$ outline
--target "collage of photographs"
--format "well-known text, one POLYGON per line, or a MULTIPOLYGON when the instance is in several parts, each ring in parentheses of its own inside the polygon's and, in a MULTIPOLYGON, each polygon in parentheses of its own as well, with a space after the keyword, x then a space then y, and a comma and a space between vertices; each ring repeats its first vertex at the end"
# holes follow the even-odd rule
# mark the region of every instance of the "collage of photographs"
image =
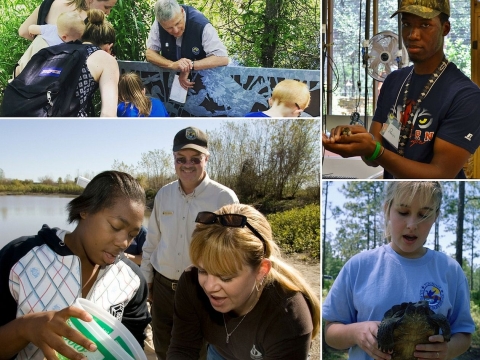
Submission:
POLYGON ((18 0, 1 0, 0 55, 0 283, 0 359, 215 360, 480 360, 480 243, 477 239, 480 203, 480 69, 480 0, 35 0, 29 4, 18 0))
POLYGON ((32 0, 0 0, 0 63, 0 319, 0 359, 60 360, 67 359, 132 360, 321 359, 321 267, 320 263, 321 133, 321 0, 32 0))
POLYGON ((480 202, 480 87, 480 63, 477 46, 480 35, 480 1, 435 0, 325 1, 322 8, 323 40, 322 91, 321 274, 322 331, 321 360, 407 360, 446 359, 467 360, 480 359, 480 243, 478 239, 480 202))

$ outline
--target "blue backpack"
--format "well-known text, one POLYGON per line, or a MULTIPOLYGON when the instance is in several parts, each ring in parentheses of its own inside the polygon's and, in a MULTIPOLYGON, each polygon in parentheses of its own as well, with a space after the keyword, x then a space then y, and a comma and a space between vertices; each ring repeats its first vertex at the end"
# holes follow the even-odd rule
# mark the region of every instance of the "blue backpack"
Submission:
POLYGON ((87 58, 87 46, 78 41, 43 48, 31 58, 19 76, 10 82, 5 89, 1 109, 1 116, 6 117, 76 117, 82 107, 80 101, 75 94, 83 65, 87 58))

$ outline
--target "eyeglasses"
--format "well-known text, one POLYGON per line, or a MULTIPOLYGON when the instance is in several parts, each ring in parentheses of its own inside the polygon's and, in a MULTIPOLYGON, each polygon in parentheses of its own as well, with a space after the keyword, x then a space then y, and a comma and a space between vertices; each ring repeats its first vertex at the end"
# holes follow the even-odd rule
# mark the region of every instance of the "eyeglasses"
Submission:
POLYGON ((264 250, 264 255, 266 252, 266 241, 255 228, 248 223, 246 216, 239 214, 223 214, 219 215, 212 212, 203 211, 198 213, 195 222, 208 225, 210 224, 219 223, 223 226, 228 227, 240 227, 242 228, 246 226, 258 239, 262 242, 264 250))
POLYGON ((187 163, 188 161, 188 163, 193 165, 193 164, 197 165, 201 163, 202 159, 203 158, 200 158, 194 157, 187 161, 188 160, 184 157, 179 157, 174 159, 177 164, 181 164, 183 165, 187 163))

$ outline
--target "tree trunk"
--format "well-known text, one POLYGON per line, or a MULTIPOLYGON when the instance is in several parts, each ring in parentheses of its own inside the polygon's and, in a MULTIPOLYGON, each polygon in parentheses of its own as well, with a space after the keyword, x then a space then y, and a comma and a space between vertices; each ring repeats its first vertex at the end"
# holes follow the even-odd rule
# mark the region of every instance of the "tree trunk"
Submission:
POLYGON ((265 15, 265 20, 263 36, 264 39, 261 54, 261 61, 263 67, 274 68, 274 59, 276 51, 277 45, 277 40, 279 37, 279 24, 281 11, 283 0, 266 0, 265 15))
POLYGON ((329 183, 328 181, 323 184, 324 186, 324 201, 323 220, 323 224, 322 245, 321 250, 322 262, 321 283, 321 289, 323 289, 323 275, 325 272, 325 257, 326 235, 326 216, 327 212, 328 198, 329 183))
POLYGON ((456 239, 456 260, 462 267, 463 261, 463 226, 464 222, 465 202, 465 182, 461 181, 459 182, 458 203, 458 214, 457 218, 456 239))

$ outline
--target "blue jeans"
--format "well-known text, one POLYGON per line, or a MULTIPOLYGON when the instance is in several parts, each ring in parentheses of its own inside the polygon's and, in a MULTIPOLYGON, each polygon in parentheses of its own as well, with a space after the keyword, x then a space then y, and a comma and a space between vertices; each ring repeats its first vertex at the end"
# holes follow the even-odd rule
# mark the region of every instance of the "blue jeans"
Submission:
POLYGON ((209 344, 208 347, 207 356, 207 360, 225 360, 217 351, 213 345, 209 344))

